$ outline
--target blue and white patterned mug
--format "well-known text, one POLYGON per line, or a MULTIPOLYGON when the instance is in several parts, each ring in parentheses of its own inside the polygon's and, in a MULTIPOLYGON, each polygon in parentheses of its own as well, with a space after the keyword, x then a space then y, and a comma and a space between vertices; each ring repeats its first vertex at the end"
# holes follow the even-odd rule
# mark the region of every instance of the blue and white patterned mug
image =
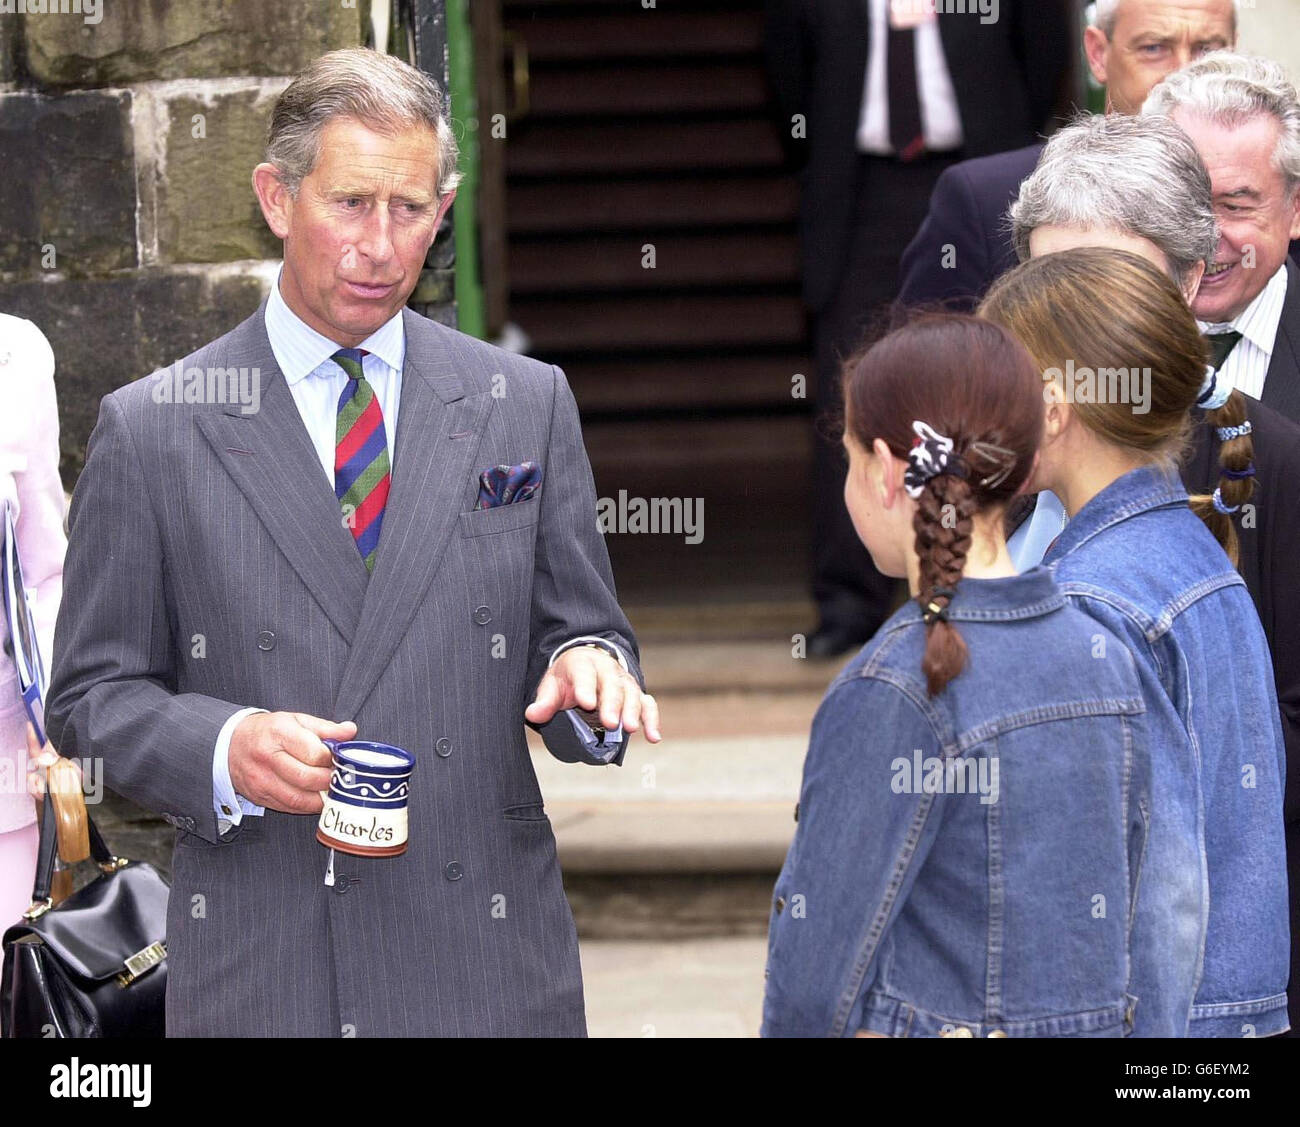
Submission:
POLYGON ((414 755, 387 743, 364 741, 337 741, 325 739, 324 743, 331 750, 333 769, 316 833, 318 841, 341 852, 358 855, 380 857, 400 854, 407 849, 409 780, 415 764, 414 755))

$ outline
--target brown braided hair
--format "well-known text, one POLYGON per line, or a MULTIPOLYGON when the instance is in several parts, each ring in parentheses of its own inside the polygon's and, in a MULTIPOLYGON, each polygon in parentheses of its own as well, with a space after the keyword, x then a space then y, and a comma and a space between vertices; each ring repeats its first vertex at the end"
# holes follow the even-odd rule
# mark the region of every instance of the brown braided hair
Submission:
MULTIPOLYGON (((1241 476, 1253 466, 1254 453, 1253 440, 1250 433, 1219 442, 1218 453, 1220 498, 1226 508, 1238 508, 1250 502, 1255 493, 1255 476, 1241 476)), ((1216 510, 1211 494, 1195 494, 1189 498, 1191 510, 1203 520, 1223 548, 1235 569, 1240 563, 1239 535, 1232 516, 1216 510)), ((1234 389, 1223 407, 1205 413, 1205 424, 1213 428, 1236 427, 1247 421, 1246 401, 1242 392, 1234 389)))
POLYGON ((954 442, 950 470, 930 478, 922 487, 913 522, 919 567, 919 601, 928 634, 922 664, 929 695, 938 695, 969 660, 966 643, 946 613, 965 569, 976 514, 1006 506, 1028 479, 1043 430, 1041 378, 1032 358, 1008 331, 987 321, 960 314, 929 314, 918 317, 847 360, 843 380, 846 428, 863 449, 870 450, 875 439, 882 439, 896 457, 906 459, 914 441, 913 422, 922 421, 954 442))

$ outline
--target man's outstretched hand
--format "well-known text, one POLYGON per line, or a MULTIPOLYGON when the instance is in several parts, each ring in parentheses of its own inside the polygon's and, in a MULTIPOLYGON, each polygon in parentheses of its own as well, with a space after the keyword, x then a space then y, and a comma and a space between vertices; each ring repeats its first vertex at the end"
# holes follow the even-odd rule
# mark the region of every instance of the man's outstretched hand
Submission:
POLYGON ((606 651, 597 647, 576 646, 563 652, 540 681, 535 700, 525 711, 525 719, 539 726, 548 723, 558 712, 574 708, 589 714, 588 723, 597 723, 611 731, 621 726, 629 734, 644 729, 645 738, 653 744, 661 741, 657 703, 650 694, 642 692, 635 679, 606 651))
POLYGON ((331 754, 322 739, 349 740, 356 736, 357 726, 351 721, 336 723, 306 714, 293 712, 264 712, 249 714, 235 727, 230 744, 228 760, 231 780, 237 793, 254 804, 286 813, 303 814, 319 813, 323 806, 322 793, 328 790, 331 773, 331 754))

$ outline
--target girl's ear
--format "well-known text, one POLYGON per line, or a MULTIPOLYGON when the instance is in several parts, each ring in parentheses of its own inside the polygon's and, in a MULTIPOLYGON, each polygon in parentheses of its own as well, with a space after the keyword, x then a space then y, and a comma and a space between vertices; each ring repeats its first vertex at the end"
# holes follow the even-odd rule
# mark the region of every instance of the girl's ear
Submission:
POLYGON ((903 496, 903 478, 906 466, 904 461, 894 456, 886 443, 880 438, 873 440, 872 451, 874 456, 873 464, 876 474, 875 483, 878 489, 882 506, 887 509, 892 508, 897 497, 903 496))
POLYGON ((1071 415, 1071 408, 1060 385, 1053 381, 1046 384, 1044 388, 1045 408, 1045 420, 1043 436, 1045 444, 1060 437, 1069 424, 1071 415))

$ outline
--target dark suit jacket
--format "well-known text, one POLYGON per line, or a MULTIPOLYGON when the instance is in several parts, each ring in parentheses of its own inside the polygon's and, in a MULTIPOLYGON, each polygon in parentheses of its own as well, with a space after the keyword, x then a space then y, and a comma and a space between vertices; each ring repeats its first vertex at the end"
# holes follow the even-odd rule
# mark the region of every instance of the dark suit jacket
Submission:
POLYGON ((1291 420, 1300 422, 1300 270, 1296 264, 1300 244, 1300 240, 1292 244, 1291 259, 1287 262, 1288 282, 1286 297, 1262 396, 1263 403, 1291 420))
MULTIPOLYGON (((804 173, 801 209, 805 300, 815 312, 829 303, 842 272, 858 177, 856 139, 869 46, 868 0, 767 0, 766 52, 783 136, 804 173), (807 140, 791 140, 791 118, 798 113, 806 118, 807 140)), ((1049 120, 1072 64, 1072 6, 1061 0, 1001 0, 998 22, 984 25, 977 13, 940 15, 939 24, 946 60, 961 112, 966 154, 977 157, 1030 143, 1049 120)))
POLYGON ((899 303, 908 306, 942 303, 953 310, 971 311, 995 280, 1018 264, 1006 211, 1018 195, 1021 183, 1034 171, 1045 145, 1040 143, 1013 151, 962 162, 943 171, 932 193, 929 212, 901 261, 899 303))
MULTIPOLYGON (((1257 473, 1253 515, 1239 514, 1236 520, 1240 546, 1239 569, 1256 604, 1272 655, 1277 693, 1281 710, 1287 762, 1286 822, 1300 821, 1300 609, 1296 605, 1297 571, 1300 564, 1300 425, 1248 396, 1246 413, 1252 425, 1257 473)), ((1191 493, 1211 493, 1218 482, 1218 442, 1211 428, 1203 424, 1203 412, 1192 412, 1196 421, 1194 447, 1182 471, 1184 483, 1191 493)))

